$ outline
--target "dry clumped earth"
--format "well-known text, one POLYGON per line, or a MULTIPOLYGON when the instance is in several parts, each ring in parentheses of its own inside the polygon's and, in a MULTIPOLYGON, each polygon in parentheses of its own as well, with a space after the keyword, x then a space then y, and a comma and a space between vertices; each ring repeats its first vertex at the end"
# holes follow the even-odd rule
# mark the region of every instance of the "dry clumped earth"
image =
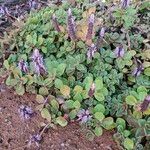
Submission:
POLYGON ((41 142, 39 145, 39 149, 34 143, 29 147, 27 147, 28 140, 31 135, 39 133, 41 129, 40 124, 40 123, 45 121, 35 109, 37 105, 35 99, 35 95, 31 95, 26 93, 24 96, 21 96, 15 95, 13 90, 6 87, 4 83, 3 84, 1 79, 0 82, 0 150, 119 150, 116 143, 114 142, 112 137, 114 132, 115 131, 105 131, 103 135, 100 137, 94 139, 94 141, 88 141, 85 137, 85 135, 78 124, 79 123, 70 123, 67 127, 63 128, 58 126, 56 130, 51 128, 47 130, 45 130, 44 134, 41 136, 43 137, 41 142), (24 105, 25 104, 32 107, 35 112, 35 114, 32 118, 32 119, 27 121, 23 121, 20 117, 18 112, 18 108, 23 104, 24 105))

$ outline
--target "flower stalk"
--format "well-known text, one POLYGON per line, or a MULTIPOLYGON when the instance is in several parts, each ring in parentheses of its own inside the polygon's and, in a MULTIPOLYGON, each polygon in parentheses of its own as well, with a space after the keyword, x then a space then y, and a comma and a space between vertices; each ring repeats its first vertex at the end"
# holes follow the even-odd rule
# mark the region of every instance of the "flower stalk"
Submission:
POLYGON ((69 7, 68 12, 68 17, 67 21, 68 27, 68 32, 69 36, 71 39, 72 40, 76 40, 75 27, 75 23, 73 18, 71 9, 69 7))
POLYGON ((121 57, 122 59, 125 53, 124 48, 123 50, 123 46, 120 46, 116 47, 116 48, 114 52, 117 58, 121 57))
POLYGON ((33 52, 31 59, 32 59, 34 66, 35 73, 38 75, 45 75, 46 73, 46 68, 45 68, 42 55, 40 54, 38 49, 35 49, 33 52))
POLYGON ((92 59, 92 58, 97 50, 95 44, 92 44, 88 49, 87 53, 87 57, 88 59, 92 59))
POLYGON ((88 28, 86 38, 87 40, 91 40, 92 38, 93 30, 94 24, 94 19, 95 21, 94 17, 94 14, 91 14, 88 21, 88 28))
POLYGON ((82 124, 88 122, 90 119, 91 121, 92 116, 90 114, 89 110, 81 109, 78 113, 77 115, 78 117, 77 121, 80 121, 81 123, 82 124))
POLYGON ((57 32, 61 32, 59 25, 59 24, 55 15, 55 14, 52 15, 52 19, 53 25, 54 27, 57 32))
POLYGON ((27 73, 29 71, 27 62, 25 60, 21 59, 18 64, 19 69, 25 73, 27 73))

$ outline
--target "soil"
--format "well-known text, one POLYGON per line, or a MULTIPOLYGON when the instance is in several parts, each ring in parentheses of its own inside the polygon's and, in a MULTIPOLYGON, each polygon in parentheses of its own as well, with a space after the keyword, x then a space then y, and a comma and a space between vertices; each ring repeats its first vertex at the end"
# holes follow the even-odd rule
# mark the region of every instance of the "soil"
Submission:
POLYGON ((85 136, 85 135, 78 124, 79 123, 70 123, 67 127, 61 128, 63 127, 57 127, 57 129, 53 129, 51 128, 44 132, 42 136, 42 141, 39 145, 39 149, 34 143, 29 147, 27 149, 27 140, 28 142, 30 136, 34 134, 37 134, 41 130, 40 123, 45 121, 35 109, 37 105, 35 99, 35 95, 27 94, 27 93, 23 96, 19 96, 15 94, 13 90, 8 88, 0 81, 0 150, 55 150, 119 150, 116 143, 114 142, 112 137, 114 133, 114 131, 105 131, 103 135, 100 137, 95 138, 93 141, 88 141, 85 136), (25 105, 31 106, 36 113, 35 114, 31 119, 32 120, 24 121, 20 117, 18 111, 19 106, 23 104, 27 104, 25 105))

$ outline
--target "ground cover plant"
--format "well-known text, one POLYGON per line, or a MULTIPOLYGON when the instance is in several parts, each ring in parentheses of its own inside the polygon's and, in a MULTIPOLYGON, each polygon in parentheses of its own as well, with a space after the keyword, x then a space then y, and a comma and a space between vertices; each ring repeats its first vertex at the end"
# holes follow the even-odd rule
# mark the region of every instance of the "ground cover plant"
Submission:
MULTIPOLYGON (((14 52, 5 60, 3 64, 8 75, 6 80, 6 84, 14 88, 17 94, 22 95, 26 92, 37 94, 36 101, 40 104, 36 107, 41 113, 42 117, 46 119, 49 124, 58 124, 64 127, 70 122, 77 121, 87 130, 87 138, 92 141, 95 136, 101 136, 103 133, 103 129, 109 130, 116 129, 115 140, 125 149, 131 150, 134 149, 149 149, 150 125, 150 69, 149 20, 149 2, 137 3, 132 4, 125 0, 120 4, 112 4, 111 2, 103 3, 98 2, 92 3, 88 1, 78 0, 77 3, 70 4, 64 1, 59 7, 55 5, 43 9, 39 11, 35 11, 31 12, 23 27, 11 41, 9 49, 14 52)), ((27 111, 27 106, 22 106, 19 111, 23 115, 25 119, 31 117, 32 113, 27 111)))

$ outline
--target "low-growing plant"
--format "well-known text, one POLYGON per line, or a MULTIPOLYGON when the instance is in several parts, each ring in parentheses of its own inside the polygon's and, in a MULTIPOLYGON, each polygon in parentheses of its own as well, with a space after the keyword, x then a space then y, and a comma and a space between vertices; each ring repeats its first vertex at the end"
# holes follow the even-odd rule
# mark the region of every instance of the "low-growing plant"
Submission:
MULTIPOLYGON (((150 83, 150 74, 149 53, 148 44, 143 43, 148 39, 148 34, 146 30, 141 30, 140 27, 147 26, 148 14, 147 2, 137 5, 136 4, 130 5, 124 2, 119 8, 115 5, 111 7, 108 3, 90 3, 82 0, 75 6, 70 6, 70 3, 64 2, 59 7, 54 5, 53 7, 44 9, 38 12, 32 12, 26 22, 24 26, 15 38, 15 45, 13 49, 16 53, 10 55, 8 59, 4 61, 4 67, 10 72, 5 84, 14 88, 17 94, 22 95, 26 92, 36 93, 36 100, 39 104, 36 108, 41 112, 41 116, 51 123, 58 124, 65 127, 71 121, 79 121, 80 124, 84 125, 89 129, 87 135, 88 139, 93 139, 94 135, 98 136, 102 135, 103 129, 110 130, 115 128, 117 132, 114 136, 117 141, 126 149, 144 149, 142 145, 143 141, 147 142, 150 135, 150 109, 149 105, 150 83), (143 17, 145 21, 141 24, 143 17), (138 35, 136 31, 139 31, 138 35)), ((14 43, 13 39, 10 44, 14 43)))

